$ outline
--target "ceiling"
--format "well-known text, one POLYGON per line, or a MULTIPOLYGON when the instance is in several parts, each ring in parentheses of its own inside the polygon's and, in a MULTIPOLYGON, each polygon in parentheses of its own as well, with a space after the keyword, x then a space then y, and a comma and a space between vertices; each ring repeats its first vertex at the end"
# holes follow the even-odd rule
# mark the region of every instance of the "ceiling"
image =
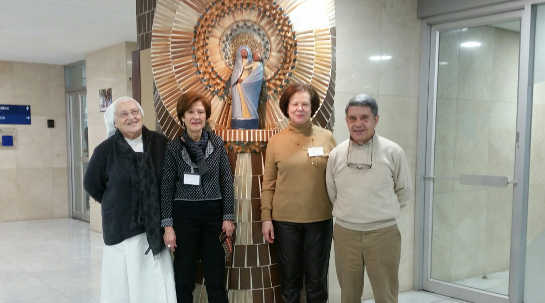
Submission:
POLYGON ((0 61, 7 61, 28 62, 65 65, 85 59, 86 53, 125 41, 136 42, 137 37, 136 22, 136 0, 0 0, 0 61))
POLYGON ((515 20, 517 21, 504 22, 490 25, 493 27, 495 27, 510 31, 516 32, 520 32, 521 25, 521 21, 519 20, 515 20))

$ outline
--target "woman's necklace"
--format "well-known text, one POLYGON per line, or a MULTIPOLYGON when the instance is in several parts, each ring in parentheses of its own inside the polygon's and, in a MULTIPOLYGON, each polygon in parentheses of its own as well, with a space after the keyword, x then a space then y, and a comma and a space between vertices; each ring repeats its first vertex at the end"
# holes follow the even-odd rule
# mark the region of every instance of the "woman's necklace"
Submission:
MULTIPOLYGON (((295 139, 294 135, 291 129, 289 129, 290 135, 291 133, 291 138, 297 145, 297 146, 301 148, 308 153, 308 148, 306 147, 301 146, 299 142, 295 139)), ((310 157, 311 159, 311 163, 314 168, 315 169, 316 169, 318 164, 317 157, 310 157)), ((314 142, 313 127, 311 130, 311 147, 309 148, 313 148, 314 142)))

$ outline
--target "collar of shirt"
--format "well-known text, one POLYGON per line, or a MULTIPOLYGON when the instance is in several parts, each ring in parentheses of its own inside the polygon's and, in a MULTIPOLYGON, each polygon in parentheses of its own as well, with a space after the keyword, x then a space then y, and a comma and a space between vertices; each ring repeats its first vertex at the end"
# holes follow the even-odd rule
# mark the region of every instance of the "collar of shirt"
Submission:
POLYGON ((135 152, 143 152, 143 144, 142 133, 140 136, 134 139, 129 139, 125 138, 125 139, 127 142, 135 152))
POLYGON ((371 147, 367 147, 376 139, 378 139, 378 136, 376 130, 372 138, 363 144, 361 145, 359 145, 353 141, 351 137, 350 136, 349 143, 350 144, 352 149, 368 149, 371 147))

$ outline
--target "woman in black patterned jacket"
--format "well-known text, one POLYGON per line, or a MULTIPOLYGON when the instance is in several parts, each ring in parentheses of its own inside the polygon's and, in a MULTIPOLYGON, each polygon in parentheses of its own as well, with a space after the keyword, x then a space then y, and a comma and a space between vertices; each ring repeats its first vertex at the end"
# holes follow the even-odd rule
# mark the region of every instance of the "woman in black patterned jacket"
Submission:
POLYGON ((179 302, 193 303, 193 297, 196 253, 200 250, 209 303, 228 303, 224 283, 225 255, 218 237, 223 230, 230 237, 234 230, 234 198, 233 179, 227 154, 222 138, 203 129, 211 113, 210 103, 200 95, 190 92, 182 94, 177 105, 177 113, 184 129, 181 137, 173 139, 167 146, 161 188, 162 220, 161 224, 165 229, 164 242, 175 254, 174 267, 177 297, 179 302))

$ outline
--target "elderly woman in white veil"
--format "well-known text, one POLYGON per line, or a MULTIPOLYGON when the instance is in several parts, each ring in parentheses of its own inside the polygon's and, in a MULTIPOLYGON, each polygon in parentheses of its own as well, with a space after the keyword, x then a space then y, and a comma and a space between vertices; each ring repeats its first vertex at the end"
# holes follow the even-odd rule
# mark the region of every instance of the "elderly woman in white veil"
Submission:
POLYGON ((124 302, 163 302, 167 303, 176 302, 176 298, 172 260, 168 250, 164 245, 160 221, 160 185, 163 169, 164 153, 168 139, 162 135, 149 130, 143 126, 143 111, 138 102, 129 97, 121 97, 108 107, 104 117, 107 128, 107 139, 95 148, 84 177, 84 187, 91 197, 102 205, 102 222, 104 243, 102 265, 101 302, 119 303, 124 302))
POLYGON ((237 49, 235 63, 230 81, 230 88, 232 99, 232 114, 231 129, 257 129, 259 124, 258 109, 258 105, 261 87, 263 79, 263 65, 258 62, 254 62, 251 50, 248 46, 243 45, 237 49))

